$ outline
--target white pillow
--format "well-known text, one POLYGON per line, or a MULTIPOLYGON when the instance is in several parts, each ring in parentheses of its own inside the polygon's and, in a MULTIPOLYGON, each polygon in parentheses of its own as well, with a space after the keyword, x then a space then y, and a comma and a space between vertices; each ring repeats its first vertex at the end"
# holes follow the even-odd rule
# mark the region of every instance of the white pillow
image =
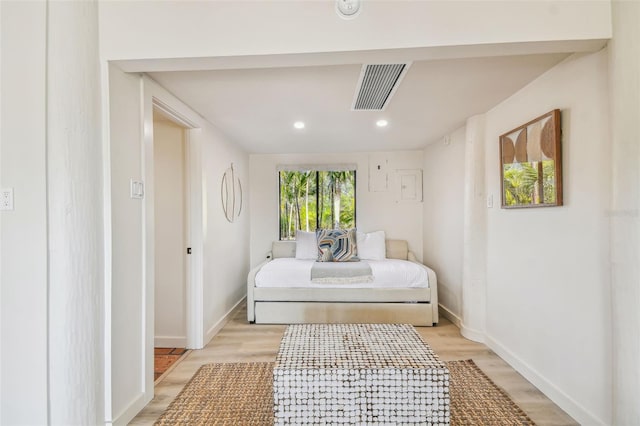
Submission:
POLYGON ((316 232, 309 232, 298 230, 296 232, 296 259, 310 259, 315 260, 318 256, 318 248, 316 236, 316 232))
POLYGON ((357 231, 356 236, 357 256, 363 260, 383 260, 386 258, 385 237, 384 231, 380 231, 368 233, 364 233, 357 231))

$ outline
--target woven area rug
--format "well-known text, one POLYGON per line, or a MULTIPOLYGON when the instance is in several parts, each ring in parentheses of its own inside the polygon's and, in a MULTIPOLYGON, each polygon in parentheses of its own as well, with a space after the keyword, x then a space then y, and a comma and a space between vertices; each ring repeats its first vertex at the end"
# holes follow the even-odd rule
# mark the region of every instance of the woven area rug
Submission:
POLYGON ((445 362, 450 372, 450 399, 451 425, 534 425, 533 421, 514 403, 506 393, 502 390, 487 376, 477 366, 472 360, 445 362))
MULTIPOLYGON (((273 363, 227 363, 225 364, 210 364, 202 366, 157 421, 155 425, 273 425, 272 375, 273 363)), ((450 371, 451 425, 534 425, 533 421, 470 360, 445 362, 450 371)))

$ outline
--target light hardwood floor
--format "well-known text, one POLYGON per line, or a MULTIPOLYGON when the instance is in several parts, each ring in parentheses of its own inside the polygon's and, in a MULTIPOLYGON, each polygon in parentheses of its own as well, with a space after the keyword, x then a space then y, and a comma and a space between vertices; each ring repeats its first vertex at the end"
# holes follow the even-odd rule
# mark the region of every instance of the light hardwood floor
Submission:
MULTIPOLYGON (((135 425, 152 425, 202 364, 220 362, 270 362, 274 361, 285 326, 273 325, 251 325, 246 322, 246 307, 242 306, 233 313, 232 318, 203 350, 194 350, 173 369, 155 388, 155 397, 130 424, 135 425)), ((441 318, 439 325, 435 327, 416 327, 422 337, 444 361, 454 360, 471 359, 499 386, 539 425, 578 425, 575 421, 546 397, 485 345, 473 342, 461 337, 458 328, 446 319, 441 318)))

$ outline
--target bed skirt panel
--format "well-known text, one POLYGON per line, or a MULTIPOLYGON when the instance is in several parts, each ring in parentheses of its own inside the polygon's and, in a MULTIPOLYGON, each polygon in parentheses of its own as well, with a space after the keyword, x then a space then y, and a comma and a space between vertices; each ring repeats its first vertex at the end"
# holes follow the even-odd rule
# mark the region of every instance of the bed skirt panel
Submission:
POLYGON ((349 289, 333 288, 285 288, 273 287, 263 288, 257 287, 253 289, 253 298, 256 302, 267 301, 277 301, 336 302, 431 302, 431 290, 428 288, 386 288, 349 289))
POLYGON ((255 322, 259 324, 323 323, 369 323, 410 324, 416 326, 432 326, 434 323, 432 315, 434 309, 430 303, 352 303, 308 302, 255 302, 255 322))

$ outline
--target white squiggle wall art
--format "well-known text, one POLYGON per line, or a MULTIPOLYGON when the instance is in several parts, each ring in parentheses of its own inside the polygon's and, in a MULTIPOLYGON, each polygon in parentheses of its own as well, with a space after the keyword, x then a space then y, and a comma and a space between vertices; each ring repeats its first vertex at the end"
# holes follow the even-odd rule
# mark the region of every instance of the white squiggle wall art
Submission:
POLYGON ((240 216, 242 209, 242 186, 239 178, 236 177, 233 164, 233 162, 223 175, 221 185, 221 201, 224 214, 227 220, 232 223, 240 216))

